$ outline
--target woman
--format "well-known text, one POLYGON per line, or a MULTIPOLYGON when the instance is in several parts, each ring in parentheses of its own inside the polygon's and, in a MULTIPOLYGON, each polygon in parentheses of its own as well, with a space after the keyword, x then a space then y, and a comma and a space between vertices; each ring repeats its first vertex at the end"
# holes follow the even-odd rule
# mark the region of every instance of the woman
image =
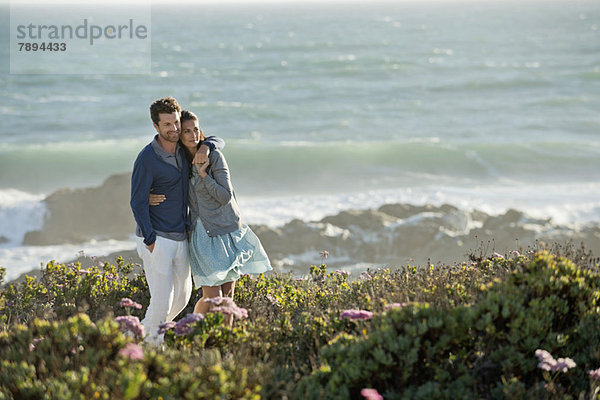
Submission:
MULTIPOLYGON (((203 301, 209 298, 224 296, 233 298, 236 280, 243 274, 252 273, 261 273, 272 270, 268 257, 258 238, 250 228, 241 222, 239 207, 236 201, 228 166, 224 156, 220 151, 215 149, 209 155, 209 161, 202 164, 194 164, 190 179, 189 201, 192 229, 189 239, 190 262, 195 285, 202 288, 202 297, 195 305, 194 312, 205 314, 210 310, 211 303, 203 301)), ((189 162, 192 162, 197 149, 205 138, 200 128, 197 116, 191 112, 183 110, 181 114, 181 143, 184 147, 189 162)), ((158 204, 165 197, 160 195, 151 195, 151 204, 158 204)))

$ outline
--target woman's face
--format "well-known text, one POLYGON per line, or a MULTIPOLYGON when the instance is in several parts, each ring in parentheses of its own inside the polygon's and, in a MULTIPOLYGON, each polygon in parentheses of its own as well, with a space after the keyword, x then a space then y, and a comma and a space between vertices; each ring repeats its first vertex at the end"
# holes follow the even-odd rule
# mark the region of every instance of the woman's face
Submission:
POLYGON ((199 142, 200 138, 200 130, 198 121, 194 120, 187 120, 182 123, 181 128, 181 139, 182 143, 186 148, 191 149, 195 152, 196 146, 199 142))

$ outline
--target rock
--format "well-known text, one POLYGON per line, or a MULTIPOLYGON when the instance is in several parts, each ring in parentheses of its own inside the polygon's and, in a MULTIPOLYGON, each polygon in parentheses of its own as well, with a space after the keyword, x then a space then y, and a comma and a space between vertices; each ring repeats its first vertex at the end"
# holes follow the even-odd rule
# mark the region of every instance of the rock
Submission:
POLYGON ((425 212, 434 212, 439 210, 432 205, 417 206, 409 204, 387 204, 380 207, 378 211, 400 219, 405 219, 418 214, 425 212))
POLYGON ((7 243, 9 242, 9 239, 5 238, 7 237, 1 236, 0 237, 0 244, 7 243))
POLYGON ((348 210, 341 212, 335 216, 326 217, 321 220, 322 223, 328 223, 341 228, 347 228, 354 226, 364 229, 371 230, 383 228, 386 224, 396 222, 398 219, 386 213, 380 211, 370 210, 348 210))
POLYGON ((49 212, 40 231, 26 233, 23 243, 27 245, 47 245, 84 242, 93 239, 127 239, 129 235, 135 231, 135 223, 129 206, 130 186, 130 174, 112 175, 100 187, 81 189, 61 189, 46 197, 45 202, 49 212))
POLYGON ((486 219, 483 226, 484 229, 494 230, 503 229, 518 224, 525 215, 521 212, 513 209, 509 209, 504 215, 497 216, 493 216, 486 219))

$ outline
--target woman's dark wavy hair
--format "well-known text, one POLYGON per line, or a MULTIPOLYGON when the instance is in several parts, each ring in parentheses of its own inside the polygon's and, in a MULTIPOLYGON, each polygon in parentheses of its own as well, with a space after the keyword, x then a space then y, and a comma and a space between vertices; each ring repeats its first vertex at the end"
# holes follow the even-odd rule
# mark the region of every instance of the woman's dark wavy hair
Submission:
MULTIPOLYGON (((181 113, 180 121, 182 128, 184 122, 190 120, 195 121, 199 121, 198 117, 192 112, 188 110, 182 110, 181 113)), ((190 165, 193 159, 193 156, 184 145, 183 147, 187 159, 190 165)), ((206 138, 200 128, 200 134, 199 136, 200 140, 197 146, 197 150, 201 145, 206 138)))

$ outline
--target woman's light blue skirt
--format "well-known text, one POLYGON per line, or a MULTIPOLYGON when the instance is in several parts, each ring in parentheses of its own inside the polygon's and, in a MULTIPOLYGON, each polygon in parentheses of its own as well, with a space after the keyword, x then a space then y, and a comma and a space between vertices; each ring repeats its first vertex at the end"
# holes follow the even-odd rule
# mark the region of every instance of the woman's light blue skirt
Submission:
POLYGON ((262 273, 272 270, 269 259, 258 238, 246 224, 234 232, 214 237, 209 237, 199 218, 191 233, 189 246, 192 275, 196 287, 207 286, 219 286, 225 283, 235 281, 243 274, 253 274, 262 273))

